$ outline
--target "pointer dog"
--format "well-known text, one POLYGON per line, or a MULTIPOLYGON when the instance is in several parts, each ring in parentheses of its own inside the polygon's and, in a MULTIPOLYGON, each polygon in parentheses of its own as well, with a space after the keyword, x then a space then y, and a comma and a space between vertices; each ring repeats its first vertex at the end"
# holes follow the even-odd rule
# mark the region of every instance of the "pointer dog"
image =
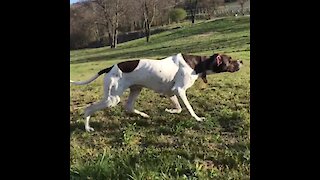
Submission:
POLYGON ((175 108, 173 109, 165 109, 166 112, 173 113, 181 113, 181 107, 178 100, 179 97, 189 112, 197 121, 201 121, 205 119, 204 117, 197 117, 186 96, 186 90, 192 86, 199 76, 206 84, 207 82, 206 75, 225 72, 235 72, 239 70, 242 63, 240 60, 233 60, 230 56, 223 54, 215 54, 209 57, 203 56, 188 55, 180 53, 160 60, 143 59, 121 62, 100 71, 90 79, 86 81, 79 81, 77 82, 70 80, 70 83, 78 85, 88 84, 96 79, 102 74, 106 74, 104 78, 104 96, 101 101, 93 104, 86 108, 84 115, 86 119, 85 124, 85 129, 90 132, 94 130, 89 124, 90 117, 94 112, 104 108, 116 106, 120 101, 120 97, 126 89, 130 88, 130 93, 125 108, 127 112, 138 114, 146 118, 150 117, 145 113, 134 109, 134 104, 143 87, 151 89, 170 98, 175 108))

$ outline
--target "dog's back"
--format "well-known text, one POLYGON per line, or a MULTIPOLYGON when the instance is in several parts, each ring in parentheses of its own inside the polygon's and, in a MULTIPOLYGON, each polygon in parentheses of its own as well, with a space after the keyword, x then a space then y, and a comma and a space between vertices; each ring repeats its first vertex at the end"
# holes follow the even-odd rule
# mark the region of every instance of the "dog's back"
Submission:
POLYGON ((174 55, 169 57, 161 60, 141 59, 136 67, 133 71, 127 73, 123 73, 122 75, 124 80, 131 83, 133 85, 141 85, 141 86, 149 88, 155 91, 160 93, 164 93, 170 90, 172 87, 174 83, 174 79, 177 72, 179 68, 178 64, 177 64, 174 59, 174 55))

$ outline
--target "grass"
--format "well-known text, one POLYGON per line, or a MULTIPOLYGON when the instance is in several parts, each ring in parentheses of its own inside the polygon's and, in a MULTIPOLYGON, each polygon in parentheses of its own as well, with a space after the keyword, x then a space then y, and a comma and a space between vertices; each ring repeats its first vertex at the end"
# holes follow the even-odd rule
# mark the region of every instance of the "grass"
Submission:
POLYGON ((227 179, 250 179, 250 23, 250 17, 234 17, 211 21, 202 21, 193 26, 186 23, 182 24, 182 28, 167 31, 151 36, 151 42, 147 44, 143 38, 121 44, 115 50, 108 47, 70 51, 70 79, 75 80, 83 80, 90 77, 101 69, 123 60, 147 57, 148 58, 162 58, 180 52, 202 55, 210 55, 214 52, 225 53, 236 59, 242 59, 244 63, 244 68, 235 73, 225 73, 208 76, 208 85, 198 80, 187 92, 189 101, 198 115, 207 117, 205 122, 196 122, 184 107, 180 114, 167 114, 164 109, 171 106, 169 99, 163 98, 149 90, 144 89, 137 100, 135 107, 151 116, 149 120, 136 115, 129 115, 125 113, 123 106, 128 96, 128 91, 125 92, 118 106, 98 112, 91 118, 91 125, 96 131, 88 133, 84 129, 83 109, 89 104, 100 100, 103 93, 101 77, 89 85, 81 86, 70 86, 70 165, 70 179, 227 179))

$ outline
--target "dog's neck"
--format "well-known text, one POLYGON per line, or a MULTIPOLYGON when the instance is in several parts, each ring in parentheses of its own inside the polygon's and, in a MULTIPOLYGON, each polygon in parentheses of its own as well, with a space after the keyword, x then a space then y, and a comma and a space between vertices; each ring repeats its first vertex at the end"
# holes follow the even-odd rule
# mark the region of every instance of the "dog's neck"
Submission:
POLYGON ((200 76, 205 83, 207 83, 207 81, 206 77, 210 62, 210 58, 209 58, 206 56, 202 56, 190 55, 182 54, 183 57, 186 62, 196 73, 196 74, 200 74, 200 76))

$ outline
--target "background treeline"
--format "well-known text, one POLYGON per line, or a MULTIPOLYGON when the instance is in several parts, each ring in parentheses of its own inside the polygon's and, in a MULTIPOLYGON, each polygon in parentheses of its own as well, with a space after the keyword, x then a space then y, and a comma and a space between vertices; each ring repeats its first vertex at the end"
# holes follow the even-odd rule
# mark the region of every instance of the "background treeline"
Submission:
POLYGON ((70 49, 92 48, 104 46, 109 46, 116 49, 118 43, 124 42, 139 38, 145 37, 148 43, 151 35, 165 30, 164 26, 167 25, 180 22, 184 20, 189 20, 192 24, 197 20, 206 19, 210 19, 218 17, 249 14, 250 12, 250 0, 83 0, 70 6, 70 49))

